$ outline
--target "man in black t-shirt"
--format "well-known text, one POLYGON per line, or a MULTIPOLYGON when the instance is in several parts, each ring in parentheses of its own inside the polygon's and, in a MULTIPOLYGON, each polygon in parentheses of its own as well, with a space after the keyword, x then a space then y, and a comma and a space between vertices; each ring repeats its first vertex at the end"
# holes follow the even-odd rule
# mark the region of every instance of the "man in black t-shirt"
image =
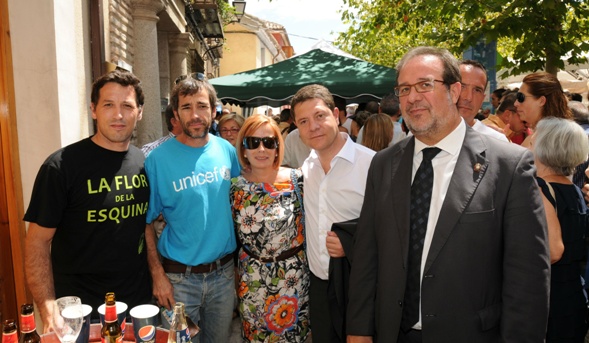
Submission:
POLYGON ((126 302, 131 307, 151 301, 151 283, 147 263, 145 241, 145 221, 149 198, 149 188, 144 169, 144 154, 130 143, 131 135, 137 123, 141 118, 144 96, 138 80, 133 74, 116 70, 99 78, 92 87, 91 102, 92 118, 96 120, 97 131, 93 136, 67 146, 50 155, 41 167, 35 181, 30 204, 23 220, 30 222, 25 245, 25 268, 27 283, 39 310, 45 332, 52 330, 51 317, 54 299, 71 295, 79 296, 83 302, 94 307, 93 317, 97 318, 96 308, 104 302, 106 292, 115 292, 118 301, 126 302))

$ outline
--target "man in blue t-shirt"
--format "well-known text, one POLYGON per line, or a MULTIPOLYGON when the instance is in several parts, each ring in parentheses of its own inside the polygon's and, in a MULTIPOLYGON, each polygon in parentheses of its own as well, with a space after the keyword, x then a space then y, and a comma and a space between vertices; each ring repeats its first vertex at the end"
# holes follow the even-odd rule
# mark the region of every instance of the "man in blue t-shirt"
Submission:
POLYGON ((172 103, 175 117, 181 123, 182 131, 175 139, 168 140, 151 152, 146 159, 145 167, 151 188, 147 219, 148 226, 146 238, 150 270, 153 280, 153 292, 159 304, 171 310, 176 302, 183 302, 186 306, 186 315, 201 327, 200 342, 227 342, 232 318, 234 299, 234 270, 233 253, 237 247, 229 199, 230 178, 240 175, 240 169, 235 149, 229 142, 208 133, 215 112, 216 92, 202 74, 197 74, 195 78, 189 77, 176 84, 172 93, 172 103), (157 250, 153 223, 161 213, 167 223, 157 242, 157 250))

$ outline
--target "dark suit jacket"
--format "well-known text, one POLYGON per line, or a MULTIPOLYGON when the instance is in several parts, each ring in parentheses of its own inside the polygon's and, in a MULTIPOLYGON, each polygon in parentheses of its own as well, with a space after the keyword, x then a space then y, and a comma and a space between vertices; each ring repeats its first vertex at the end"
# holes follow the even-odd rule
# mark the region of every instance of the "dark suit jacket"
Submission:
MULTIPOLYGON (((422 287, 422 333, 424 342, 544 342, 548 310, 550 268, 545 215, 538 187, 534 179, 533 154, 522 148, 481 134, 467 127, 465 139, 440 214, 425 265, 422 287), (482 166, 478 171, 473 167, 479 162, 482 166)), ((356 234, 350 282, 347 328, 348 335, 374 335, 377 342, 395 342, 399 332, 405 288, 408 247, 410 195, 414 136, 378 153, 374 158, 369 171, 364 202, 356 234)))

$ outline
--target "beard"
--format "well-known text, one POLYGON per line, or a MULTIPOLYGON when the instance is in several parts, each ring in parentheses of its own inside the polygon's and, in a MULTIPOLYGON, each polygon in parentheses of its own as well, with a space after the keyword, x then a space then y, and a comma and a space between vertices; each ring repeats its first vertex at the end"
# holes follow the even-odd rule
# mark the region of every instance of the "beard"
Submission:
POLYGON ((210 122, 205 120, 197 119, 196 120, 192 120, 188 122, 181 122, 181 124, 184 134, 191 138, 196 139, 201 139, 207 137, 210 126, 210 122), (196 123, 204 124, 204 126, 200 128, 192 128, 189 126, 196 123))
MULTIPOLYGON (((425 107, 429 112, 426 117, 418 119, 414 119, 409 116, 404 117, 403 119, 408 128, 416 137, 423 136, 435 136, 448 127, 449 123, 454 120, 454 116, 439 110, 428 104, 416 105, 416 106, 425 107)), ((449 108, 456 108, 456 104, 452 102, 450 92, 447 98, 449 108)), ((410 112, 412 105, 405 110, 410 112)), ((457 108, 455 113, 459 116, 457 108)))

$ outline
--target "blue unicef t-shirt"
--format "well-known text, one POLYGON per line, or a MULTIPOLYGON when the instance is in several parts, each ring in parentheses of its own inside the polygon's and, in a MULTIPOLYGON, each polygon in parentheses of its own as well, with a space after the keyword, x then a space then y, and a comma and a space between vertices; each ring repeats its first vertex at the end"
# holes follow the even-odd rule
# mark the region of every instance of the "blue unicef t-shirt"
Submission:
POLYGON ((150 153, 145 162, 145 169, 151 188, 149 205, 146 221, 151 224, 162 212, 166 221, 166 225, 158 241, 158 250, 163 257, 185 264, 193 266, 214 261, 236 250, 236 242, 229 197, 231 178, 239 175, 240 169, 235 148, 225 140, 209 134, 209 141, 204 147, 196 148, 185 145, 174 139, 168 140, 150 153))

